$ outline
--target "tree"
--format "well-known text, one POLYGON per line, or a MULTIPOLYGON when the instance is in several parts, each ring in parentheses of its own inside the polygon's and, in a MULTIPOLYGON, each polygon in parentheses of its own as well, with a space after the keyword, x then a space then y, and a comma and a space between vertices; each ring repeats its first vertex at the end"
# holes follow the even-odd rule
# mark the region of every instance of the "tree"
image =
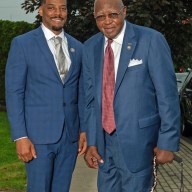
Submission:
POLYGON ((4 21, 0 20, 0 43, 1 41, 0 46, 0 107, 1 109, 1 105, 5 105, 5 82, 4 84, 5 76, 5 68, 6 62, 8 55, 8 53, 12 39, 16 36, 20 35, 33 29, 34 29, 34 24, 30 24, 26 22, 18 22, 4 21))
POLYGON ((169 44, 172 51, 172 55, 174 63, 177 69, 183 66, 186 70, 188 67, 192 68, 192 26, 190 23, 184 24, 182 22, 191 17, 191 13, 188 5, 192 5, 192 2, 189 2, 189 0, 181 1, 169 0, 134 0, 130 2, 128 12, 128 20, 135 23, 156 29, 157 30, 164 34, 169 44))
MULTIPOLYGON (((123 0, 128 9, 127 14, 127 19, 131 22, 153 28, 159 31, 164 34, 171 48, 174 62, 177 68, 182 67, 187 68, 192 66, 192 24, 190 19, 192 16, 192 4, 191 0, 152 0, 131 0, 127 1, 123 0), (183 22, 188 21, 190 22, 183 22)), ((66 26, 66 31, 74 36, 82 42, 87 39, 98 31, 96 27, 93 15, 93 6, 94 0, 68 0, 68 10, 69 14, 68 18, 68 22, 66 26)), ((26 10, 26 13, 31 12, 38 8, 40 4, 40 0, 24 0, 24 3, 22 3, 22 8, 26 10)), ((37 15, 36 25, 39 25, 40 18, 37 15)))
MULTIPOLYGON (((94 0, 68 0, 68 20, 66 25, 65 26, 65 30, 72 35, 82 42, 83 42, 93 34, 97 32, 98 31, 96 26, 95 23, 93 15, 93 6, 94 0)), ((40 5, 40 0, 23 0, 25 1, 21 4, 23 9, 28 13, 38 9, 40 5)), ((36 26, 39 26, 41 19, 38 14, 36 17, 36 21, 35 22, 36 26)))

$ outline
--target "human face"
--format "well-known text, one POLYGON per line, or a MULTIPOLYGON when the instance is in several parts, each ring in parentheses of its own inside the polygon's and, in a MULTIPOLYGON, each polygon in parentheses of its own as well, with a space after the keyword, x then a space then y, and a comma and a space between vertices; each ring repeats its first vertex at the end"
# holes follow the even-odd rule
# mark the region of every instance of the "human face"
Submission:
POLYGON ((94 17, 95 17, 97 26, 99 29, 107 38, 112 39, 116 37, 120 32, 124 24, 124 20, 126 16, 126 6, 125 8, 120 0, 96 0, 95 4, 95 8, 94 17))
POLYGON ((42 20, 43 24, 55 34, 57 35, 61 33, 63 27, 67 19, 67 4, 66 0, 46 0, 46 2, 41 5, 39 9, 39 14, 42 18, 42 20))

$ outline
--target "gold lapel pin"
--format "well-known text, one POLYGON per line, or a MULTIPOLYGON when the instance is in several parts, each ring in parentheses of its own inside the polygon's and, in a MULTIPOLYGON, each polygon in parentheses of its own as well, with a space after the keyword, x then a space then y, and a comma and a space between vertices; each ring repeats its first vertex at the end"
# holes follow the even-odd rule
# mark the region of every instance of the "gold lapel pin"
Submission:
POLYGON ((130 44, 129 42, 127 48, 129 50, 131 50, 132 46, 131 42, 130 44))
POLYGON ((76 51, 75 50, 74 48, 70 48, 70 50, 72 53, 76 51))

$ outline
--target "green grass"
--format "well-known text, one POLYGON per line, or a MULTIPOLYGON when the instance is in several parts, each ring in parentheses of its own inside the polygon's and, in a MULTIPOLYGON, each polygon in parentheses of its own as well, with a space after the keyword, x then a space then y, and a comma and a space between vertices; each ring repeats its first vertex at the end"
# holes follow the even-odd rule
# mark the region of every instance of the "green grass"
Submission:
POLYGON ((24 163, 18 160, 16 153, 15 146, 14 142, 11 141, 10 130, 9 121, 8 123, 7 114, 4 112, 0 112, 0 190, 19 192, 26 191, 26 175, 25 170, 24 163))

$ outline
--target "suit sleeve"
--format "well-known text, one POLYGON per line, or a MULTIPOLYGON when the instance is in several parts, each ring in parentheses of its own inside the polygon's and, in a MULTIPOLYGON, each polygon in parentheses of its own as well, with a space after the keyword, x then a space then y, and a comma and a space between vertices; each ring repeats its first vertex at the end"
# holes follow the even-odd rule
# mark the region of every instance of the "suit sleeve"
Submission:
MULTIPOLYGON (((84 115, 85 98, 84 88, 83 81, 83 70, 81 65, 81 72, 79 80, 79 95, 78 93, 79 97, 78 106, 79 111, 80 125, 80 130, 81 132, 85 132, 85 128, 84 115)), ((82 56, 80 60, 82 61, 82 56)))
POLYGON ((160 149, 172 151, 179 151, 180 129, 180 109, 178 93, 177 89, 176 80, 173 64, 169 47, 164 37, 159 33, 155 33, 152 37, 149 52, 149 58, 148 62, 149 66, 149 72, 156 91, 159 114, 161 119, 161 126, 159 130, 159 133, 157 145, 160 149))
POLYGON ((84 118, 86 129, 86 133, 88 146, 96 146, 96 123, 95 108, 94 87, 93 72, 91 69, 91 62, 89 62, 88 57, 88 55, 89 51, 85 50, 89 48, 85 47, 84 46, 83 55, 83 78, 84 82, 85 100, 85 109, 84 114, 85 112, 84 118))
POLYGON ((5 78, 6 96, 6 105, 9 119, 11 126, 12 139, 15 140, 19 138, 26 137, 27 133, 25 123, 24 109, 25 93, 25 88, 27 77, 27 67, 23 49, 17 38, 15 38, 12 42, 6 66, 5 78))

